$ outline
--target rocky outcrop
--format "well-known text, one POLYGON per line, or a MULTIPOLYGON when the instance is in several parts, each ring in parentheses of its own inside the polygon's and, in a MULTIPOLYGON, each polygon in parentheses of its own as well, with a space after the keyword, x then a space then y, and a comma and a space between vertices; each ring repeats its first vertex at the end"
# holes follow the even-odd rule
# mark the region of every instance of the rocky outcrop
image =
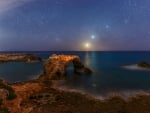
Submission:
POLYGON ((91 74, 92 72, 89 68, 85 67, 80 61, 80 59, 75 59, 74 61, 73 59, 74 68, 74 72, 78 74, 91 74))
POLYGON ((48 60, 45 63, 44 68, 44 72, 42 76, 41 76, 42 78, 53 79, 57 79, 64 78, 65 74, 66 76, 66 71, 67 67, 69 64, 69 63, 73 62, 74 68, 74 72, 80 74, 91 74, 92 72, 89 68, 85 67, 81 62, 79 57, 75 55, 53 55, 51 56, 50 56, 48 60))
POLYGON ((13 54, 0 54, 0 61, 1 63, 8 62, 37 62, 43 60, 39 57, 31 54, 24 54, 17 53, 13 54))
POLYGON ((8 84, 6 81, 0 79, 0 105, 3 104, 5 104, 6 100, 11 100, 15 98, 16 98, 16 96, 15 92, 11 86, 9 85, 8 84))
POLYGON ((141 62, 137 64, 139 66, 137 67, 146 68, 150 69, 150 64, 146 62, 141 62))

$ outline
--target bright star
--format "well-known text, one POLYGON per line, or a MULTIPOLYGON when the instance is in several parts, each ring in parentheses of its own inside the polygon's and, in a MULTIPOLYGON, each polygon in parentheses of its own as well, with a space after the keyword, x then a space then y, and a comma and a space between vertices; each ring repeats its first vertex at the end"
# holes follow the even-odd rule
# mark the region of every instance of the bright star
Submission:
POLYGON ((93 35, 92 34, 91 39, 95 39, 95 35, 93 35))

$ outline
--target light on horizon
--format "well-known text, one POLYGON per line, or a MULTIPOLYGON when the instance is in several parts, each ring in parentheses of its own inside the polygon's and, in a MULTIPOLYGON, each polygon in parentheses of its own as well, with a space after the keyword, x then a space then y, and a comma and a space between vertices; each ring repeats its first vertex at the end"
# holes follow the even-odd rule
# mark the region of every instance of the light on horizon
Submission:
POLYGON ((88 42, 86 42, 84 46, 86 47, 84 48, 88 48, 87 49, 91 47, 91 44, 88 42))

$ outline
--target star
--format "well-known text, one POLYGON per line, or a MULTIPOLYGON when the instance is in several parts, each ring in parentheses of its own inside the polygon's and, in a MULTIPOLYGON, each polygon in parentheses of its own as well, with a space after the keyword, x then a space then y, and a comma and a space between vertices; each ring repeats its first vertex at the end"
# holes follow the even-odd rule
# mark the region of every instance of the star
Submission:
POLYGON ((130 23, 129 22, 129 19, 125 19, 124 22, 126 24, 130 23))
POLYGON ((61 41, 60 38, 55 38, 56 43, 57 42, 60 42, 61 41))
POLYGON ((105 28, 108 29, 111 27, 109 25, 105 25, 105 28))
POLYGON ((91 39, 95 39, 95 35, 91 35, 91 39))

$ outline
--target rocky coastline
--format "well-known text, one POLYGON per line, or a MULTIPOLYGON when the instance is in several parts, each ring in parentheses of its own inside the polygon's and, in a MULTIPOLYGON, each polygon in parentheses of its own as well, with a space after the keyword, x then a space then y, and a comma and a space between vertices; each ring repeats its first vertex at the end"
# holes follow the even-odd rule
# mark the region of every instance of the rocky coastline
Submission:
POLYGON ((150 95, 140 95, 130 98, 127 100, 125 100, 118 96, 114 96, 109 98, 110 99, 103 100, 99 100, 92 97, 86 94, 82 94, 77 92, 71 92, 59 90, 55 88, 51 87, 53 86, 53 81, 64 78, 66 75, 65 69, 68 64, 68 63, 76 61, 74 62, 78 63, 74 65, 75 70, 80 70, 78 74, 87 73, 91 74, 92 72, 89 68, 85 67, 80 61, 78 56, 71 56, 65 55, 61 56, 57 55, 53 55, 45 62, 44 69, 44 73, 38 78, 37 79, 24 82, 10 84, 3 80, 0 80, 0 113, 149 113, 150 111, 150 95), (62 66, 60 70, 57 70, 61 63, 61 67, 62 66))
POLYGON ((6 53, 2 54, 1 52, 0 57, 0 63, 11 62, 25 62, 29 63, 42 61, 43 60, 39 57, 35 55, 29 54, 14 53, 12 54, 7 53, 6 55, 6 53))

